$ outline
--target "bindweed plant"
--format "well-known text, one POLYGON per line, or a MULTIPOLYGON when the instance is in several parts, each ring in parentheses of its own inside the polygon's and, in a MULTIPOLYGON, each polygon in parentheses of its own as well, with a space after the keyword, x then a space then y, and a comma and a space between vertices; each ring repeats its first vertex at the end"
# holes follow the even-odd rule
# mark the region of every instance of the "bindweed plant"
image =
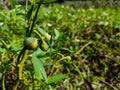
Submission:
POLYGON ((120 44, 120 20, 119 16, 120 8, 77 8, 67 6, 63 4, 50 4, 40 5, 34 24, 33 21, 35 17, 39 2, 43 3, 47 3, 51 2, 46 0, 44 1, 36 1, 33 3, 34 0, 29 0, 31 5, 23 6, 13 5, 12 9, 8 10, 1 10, 0 13, 0 83, 0 90, 12 90, 13 88, 19 90, 73 90, 120 90, 120 48, 119 50, 120 44), (30 36, 28 33, 30 33, 32 29, 30 36), (31 29, 32 25, 34 27, 31 29))
MULTIPOLYGON (((50 53, 51 49, 51 45, 52 39, 51 35, 50 35, 41 28, 38 26, 37 25, 34 29, 37 18, 38 12, 39 14, 40 7, 42 3, 48 3, 56 1, 54 0, 30 0, 30 6, 29 4, 30 9, 28 9, 26 14, 25 20, 25 24, 26 32, 23 42, 22 48, 18 48, 13 42, 9 41, 8 41, 11 45, 14 50, 14 54, 13 52, 12 54, 14 60, 12 62, 8 60, 7 62, 3 64, 3 69, 1 74, 0 72, 0 77, 2 81, 2 90, 17 90, 21 89, 28 90, 34 89, 35 90, 45 90, 47 87, 48 86, 57 81, 63 79, 68 75, 64 74, 60 74, 53 76, 47 77, 47 75, 44 66, 44 58, 39 54, 43 54, 43 57, 47 52, 50 53), (7 72, 10 68, 11 72, 7 72), (10 79, 10 82, 6 82, 9 81, 6 79, 10 79), (19 51, 19 55, 18 53, 19 51), (31 84, 32 82, 32 86, 31 84)), ((7 43, 6 41, 1 39, 1 42, 4 46, 7 52, 5 53, 8 55, 10 54, 7 54, 13 51, 8 50, 11 48, 7 45, 7 43)), ((16 9, 13 0, 10 0, 11 7, 14 9, 12 10, 16 9)), ((64 57, 63 57, 63 59, 68 59, 64 57)), ((56 35, 59 36, 59 34, 56 35)), ((56 30, 55 32, 57 32, 56 30)), ((54 70, 54 67, 53 68, 54 70)))

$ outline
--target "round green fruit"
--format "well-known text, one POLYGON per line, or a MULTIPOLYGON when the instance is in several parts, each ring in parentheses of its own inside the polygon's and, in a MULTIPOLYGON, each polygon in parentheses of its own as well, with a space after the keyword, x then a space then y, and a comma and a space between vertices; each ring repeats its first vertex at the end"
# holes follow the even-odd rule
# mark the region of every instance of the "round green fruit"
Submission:
POLYGON ((38 40, 36 38, 30 37, 26 37, 24 41, 24 44, 25 48, 29 50, 33 50, 37 48, 38 46, 38 40))

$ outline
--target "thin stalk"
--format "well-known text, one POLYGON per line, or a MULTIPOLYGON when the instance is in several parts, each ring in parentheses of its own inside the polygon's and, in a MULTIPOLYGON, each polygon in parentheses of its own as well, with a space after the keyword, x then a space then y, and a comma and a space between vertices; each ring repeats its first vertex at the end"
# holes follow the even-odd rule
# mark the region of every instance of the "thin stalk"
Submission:
POLYGON ((73 63, 73 67, 74 66, 76 71, 77 71, 81 78, 81 79, 85 79, 84 78, 81 72, 77 66, 75 66, 77 65, 73 63))
POLYGON ((3 75, 2 80, 2 89, 5 90, 6 90, 5 85, 5 75, 3 75))
POLYGON ((44 41, 40 33, 36 30, 33 31, 39 36, 39 37, 42 41, 43 42, 44 41))
POLYGON ((19 74, 19 80, 23 79, 22 78, 22 70, 24 65, 24 61, 25 62, 28 51, 29 50, 25 50, 23 57, 21 61, 18 65, 19 69, 18 74, 19 72, 18 76, 19 74))
POLYGON ((20 59, 25 50, 25 48, 23 48, 18 56, 17 63, 17 65, 20 61, 20 59))
POLYGON ((57 53, 63 57, 55 62, 54 63, 52 67, 50 75, 51 74, 52 74, 55 68, 56 64, 63 60, 68 59, 68 56, 65 57, 61 54, 59 53, 57 53))
POLYGON ((25 50, 23 53, 23 57, 21 53, 22 58, 18 65, 18 77, 14 86, 13 85, 13 90, 17 90, 18 86, 19 86, 20 82, 22 79, 22 72, 24 64, 25 61, 27 56, 28 50, 23 49, 25 50))
POLYGON ((80 52, 84 50, 84 48, 85 48, 89 45, 93 43, 90 41, 87 43, 74 54, 79 54, 80 52))
POLYGON ((41 4, 42 3, 38 3, 38 6, 33 20, 31 28, 28 34, 30 37, 33 30, 34 25, 38 14, 41 4))
POLYGON ((17 85, 13 86, 13 90, 17 90, 18 86, 20 83, 19 79, 18 81, 17 79, 16 84, 17 85))
POLYGON ((29 36, 29 32, 28 34, 30 28, 33 15, 34 11, 33 13, 33 10, 35 6, 34 4, 32 5, 31 6, 31 7, 27 14, 26 15, 26 19, 28 19, 28 21, 27 25, 30 25, 26 27, 26 37, 29 36))

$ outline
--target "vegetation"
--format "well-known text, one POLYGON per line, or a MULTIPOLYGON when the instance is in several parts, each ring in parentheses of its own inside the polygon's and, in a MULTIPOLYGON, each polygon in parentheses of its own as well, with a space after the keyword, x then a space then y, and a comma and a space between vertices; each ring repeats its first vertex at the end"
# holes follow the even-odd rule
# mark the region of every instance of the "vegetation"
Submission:
POLYGON ((86 9, 82 8, 77 9, 67 6, 62 5, 54 4, 47 6, 41 6, 41 2, 36 4, 36 2, 31 2, 31 5, 27 7, 17 6, 13 5, 13 9, 9 10, 1 10, 0 13, 0 83, 0 89, 3 90, 64 90, 119 90, 120 88, 120 17, 119 15, 120 9, 116 7, 112 9, 110 8, 90 8, 86 9))

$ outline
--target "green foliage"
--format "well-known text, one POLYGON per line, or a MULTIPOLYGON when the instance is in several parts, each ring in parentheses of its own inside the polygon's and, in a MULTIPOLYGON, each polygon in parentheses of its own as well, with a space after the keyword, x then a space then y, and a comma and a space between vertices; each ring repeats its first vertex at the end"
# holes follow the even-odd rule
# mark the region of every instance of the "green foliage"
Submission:
POLYGON ((66 78, 68 76, 65 74, 59 74, 54 76, 48 77, 46 82, 48 83, 46 84, 50 84, 55 82, 66 78), (58 77, 59 77, 59 78, 58 79, 58 77))
POLYGON ((34 89, 37 90, 56 90, 60 89, 75 90, 81 89, 82 90, 90 90, 88 89, 95 90, 103 89, 110 90, 119 90, 120 88, 119 84, 120 74, 119 70, 120 64, 120 18, 119 14, 120 10, 119 8, 114 9, 108 8, 96 8, 98 9, 92 8, 84 9, 82 8, 76 9, 68 6, 60 5, 41 6, 35 19, 35 12, 36 14, 38 7, 35 3, 33 6, 30 6, 27 15, 25 14, 25 10, 22 6, 17 6, 13 9, 8 11, 1 11, 0 14, 1 18, 0 19, 0 81, 6 81, 0 84, 0 90, 2 87, 8 90, 12 90, 11 87, 17 81, 17 77, 19 77, 17 70, 18 70, 21 77, 21 66, 22 68, 22 81, 20 77, 20 83, 17 89, 26 90, 34 89), (31 29, 32 31, 30 36, 35 38, 39 40, 39 47, 35 50, 30 50, 25 54, 26 50, 23 45, 23 42, 25 38, 26 28, 29 33, 31 29), (47 50, 42 48, 47 46, 47 50), (33 25, 33 19, 35 20, 33 25), (23 53, 19 52, 23 51, 23 53))
POLYGON ((33 66, 35 70, 35 74, 37 79, 40 80, 45 80, 47 78, 46 73, 44 67, 44 66, 41 59, 43 58, 39 59, 37 58, 36 55, 33 54, 32 56, 33 66))

